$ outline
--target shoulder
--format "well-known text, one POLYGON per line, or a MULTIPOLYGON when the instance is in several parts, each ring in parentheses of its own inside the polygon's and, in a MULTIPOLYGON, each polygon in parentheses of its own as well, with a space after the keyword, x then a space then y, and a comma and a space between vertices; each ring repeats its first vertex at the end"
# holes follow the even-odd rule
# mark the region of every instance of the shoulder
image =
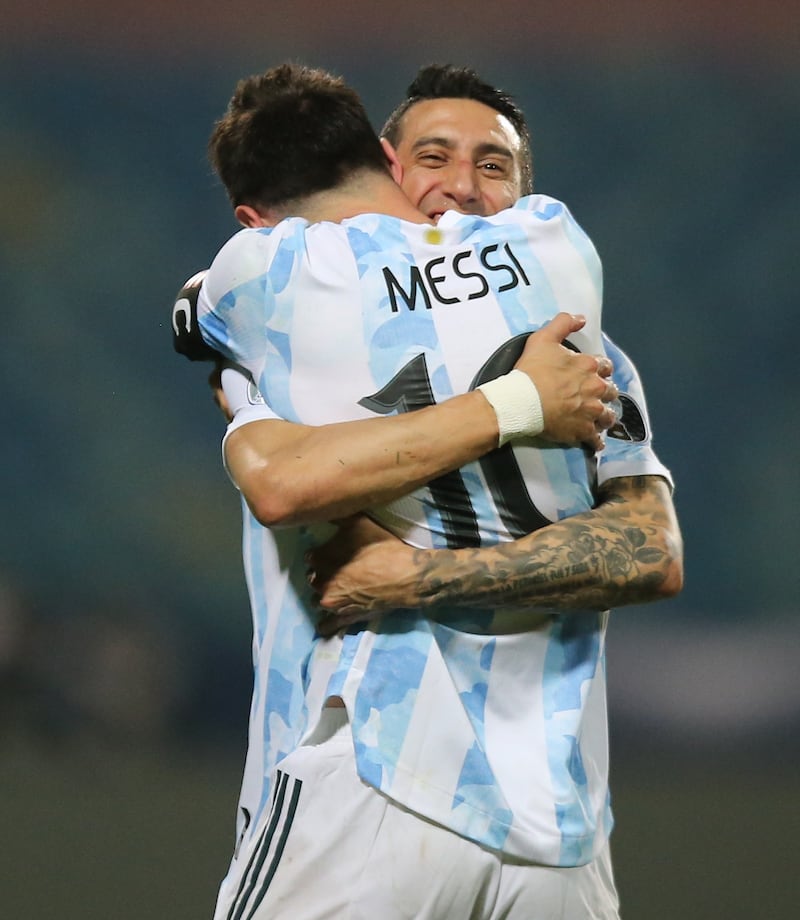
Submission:
POLYGON ((273 228, 264 227, 242 229, 229 239, 218 252, 211 265, 204 286, 212 300, 217 301, 232 289, 260 277, 269 271, 279 253, 304 248, 304 235, 309 223, 299 218, 292 218, 281 222, 273 228))
POLYGON ((550 196, 542 194, 532 194, 521 198, 511 207, 495 215, 491 220, 495 222, 527 222, 538 223, 556 221, 571 216, 568 207, 561 201, 550 196))
POLYGON ((513 207, 496 215, 492 220, 498 220, 502 223, 521 223, 529 233, 538 238, 543 234, 547 237, 557 233, 557 238, 566 240, 586 257, 599 258, 594 250, 594 245, 585 230, 578 222, 565 202, 541 193, 520 198, 513 207))

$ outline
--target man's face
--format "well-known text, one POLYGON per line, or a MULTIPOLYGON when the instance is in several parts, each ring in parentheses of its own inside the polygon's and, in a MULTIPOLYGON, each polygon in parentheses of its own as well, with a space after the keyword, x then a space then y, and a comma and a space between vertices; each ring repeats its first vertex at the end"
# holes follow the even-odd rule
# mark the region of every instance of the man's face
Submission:
POLYGON ((487 217, 511 205, 521 196, 521 144, 519 136, 507 118, 488 106, 470 99, 432 99, 414 104, 403 116, 396 153, 403 170, 402 188, 413 203, 431 219, 436 220, 448 209, 487 217))

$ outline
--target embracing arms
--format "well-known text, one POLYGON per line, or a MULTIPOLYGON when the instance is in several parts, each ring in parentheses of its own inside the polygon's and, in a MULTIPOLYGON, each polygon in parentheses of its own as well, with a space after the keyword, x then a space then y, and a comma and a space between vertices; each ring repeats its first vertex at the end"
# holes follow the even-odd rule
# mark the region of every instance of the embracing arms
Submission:
MULTIPOLYGON (((267 527, 336 519, 390 501, 491 451, 498 444, 498 416, 482 393, 474 390, 433 406, 404 414, 317 426, 300 425, 274 418, 252 421, 230 432, 225 441, 226 462, 231 475, 245 497, 255 517, 267 527)), ((602 445, 601 432, 614 422, 614 412, 605 404, 618 396, 618 389, 607 379, 612 370, 608 358, 574 353, 560 342, 583 325, 583 320, 561 313, 548 324, 530 336, 516 367, 529 375, 539 392, 544 416, 543 438, 567 444, 587 443, 594 450, 602 445)))
POLYGON ((329 612, 326 632, 398 607, 435 608, 440 605, 547 608, 558 611, 600 609, 648 602, 676 595, 684 584, 682 540, 668 484, 658 475, 611 479, 601 489, 601 503, 593 510, 560 520, 514 541, 483 548, 422 550, 407 546, 361 515, 345 523, 331 540, 308 555, 313 585, 319 595, 321 606, 329 612))

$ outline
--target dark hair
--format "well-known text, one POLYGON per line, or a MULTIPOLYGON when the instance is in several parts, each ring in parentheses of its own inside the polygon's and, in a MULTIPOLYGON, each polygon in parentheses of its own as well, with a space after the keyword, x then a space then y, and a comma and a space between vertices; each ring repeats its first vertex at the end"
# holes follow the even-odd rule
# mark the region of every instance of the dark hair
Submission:
POLYGON ((446 98, 461 98, 474 100, 491 108, 507 118, 518 134, 521 142, 521 156, 520 160, 521 184, 523 194, 531 193, 533 186, 533 168, 530 135, 524 114, 511 95, 485 82, 473 69, 456 67, 448 64, 431 64, 421 68, 407 90, 406 97, 389 116, 380 134, 396 147, 401 137, 403 117, 412 106, 421 101, 446 98))
POLYGON ((342 79, 322 70, 287 63, 239 81, 224 116, 216 122, 209 143, 210 160, 226 189, 233 205, 248 203, 270 207, 333 188, 360 169, 388 170, 386 157, 359 96, 342 79))

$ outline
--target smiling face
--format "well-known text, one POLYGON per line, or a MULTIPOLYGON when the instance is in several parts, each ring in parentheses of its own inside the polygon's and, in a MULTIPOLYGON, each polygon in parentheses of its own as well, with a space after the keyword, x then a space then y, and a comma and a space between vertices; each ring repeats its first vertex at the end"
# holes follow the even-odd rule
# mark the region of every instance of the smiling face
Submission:
POLYGON ((403 171, 401 184, 406 196, 433 221, 448 209, 485 217, 512 205, 522 194, 521 139, 509 120, 491 107, 471 99, 439 98, 421 101, 411 106, 402 118, 396 154, 403 171))

